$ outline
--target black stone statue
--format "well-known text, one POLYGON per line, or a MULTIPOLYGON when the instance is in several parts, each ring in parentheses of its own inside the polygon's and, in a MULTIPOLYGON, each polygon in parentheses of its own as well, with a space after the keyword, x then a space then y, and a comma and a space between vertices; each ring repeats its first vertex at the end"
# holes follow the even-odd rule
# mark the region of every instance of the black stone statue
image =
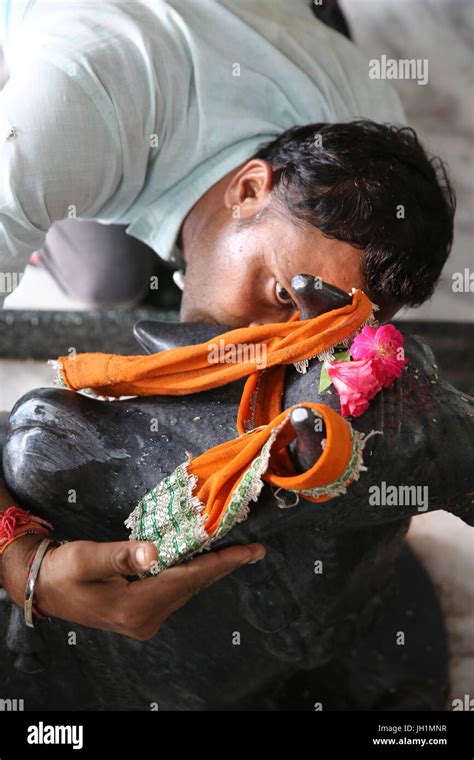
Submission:
MULTIPOLYGON (((447 693, 447 655, 443 620, 432 584, 403 541, 412 516, 420 512, 420 506, 370 504, 370 485, 428 487, 426 508, 450 510, 472 524, 474 520, 474 419, 474 400, 443 381, 429 346, 405 334, 406 371, 391 386, 377 394, 364 414, 350 421, 358 431, 382 430, 368 440, 363 457, 368 470, 342 495, 320 505, 303 501, 284 509, 285 493, 276 498, 267 485, 246 521, 238 525, 214 547, 259 540, 265 544, 268 553, 261 563, 240 568, 178 610, 151 640, 144 642, 54 619, 31 630, 24 626, 21 612, 3 592, 0 620, 0 665, 3 696, 25 699, 25 709, 238 709, 367 709, 443 709, 447 693), (68 632, 76 631, 77 645, 69 645, 68 632)), ((185 450, 195 455, 236 435, 235 421, 243 380, 218 389, 182 397, 141 397, 109 403, 64 389, 41 388, 19 398, 9 417, 3 451, 3 468, 6 484, 20 505, 53 522, 58 538, 112 541, 128 539, 124 521, 140 498, 185 459, 185 450), (73 488, 77 500, 67 499, 73 488)), ((144 322, 135 325, 135 338, 150 352, 210 340, 225 329, 217 326, 144 322)), ((336 390, 318 395, 321 363, 313 359, 305 375, 288 366, 283 408, 305 401, 321 402, 340 410, 336 390)), ((351 297, 329 285, 317 290, 311 277, 300 275, 292 281, 305 319, 344 305, 351 297)), ((300 410, 292 416, 297 435, 289 453, 300 472, 312 465, 321 452, 321 433, 315 433, 310 411, 300 410)))

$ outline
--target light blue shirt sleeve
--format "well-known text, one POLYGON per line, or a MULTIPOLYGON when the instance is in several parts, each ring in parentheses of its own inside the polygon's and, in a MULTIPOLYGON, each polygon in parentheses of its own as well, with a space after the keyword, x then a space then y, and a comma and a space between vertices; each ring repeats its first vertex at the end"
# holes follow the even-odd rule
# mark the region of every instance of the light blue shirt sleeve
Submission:
POLYGON ((48 228, 62 218, 94 219, 105 224, 128 222, 144 210, 143 206, 133 207, 146 182, 149 165, 159 149, 152 140, 157 131, 158 89, 148 38, 153 35, 153 13, 139 3, 42 0, 19 0, 13 17, 4 13, 2 26, 10 78, 0 95, 0 309, 6 296, 16 287, 32 253, 43 245, 48 228), (145 20, 141 11, 142 6, 147 13, 145 20))
POLYGON ((105 121, 84 89, 70 76, 49 62, 37 61, 24 69, 13 73, 0 95, 0 309, 7 295, 16 287, 33 251, 41 247, 49 228, 54 221, 69 217, 96 217, 119 185, 122 173, 121 153, 105 121))

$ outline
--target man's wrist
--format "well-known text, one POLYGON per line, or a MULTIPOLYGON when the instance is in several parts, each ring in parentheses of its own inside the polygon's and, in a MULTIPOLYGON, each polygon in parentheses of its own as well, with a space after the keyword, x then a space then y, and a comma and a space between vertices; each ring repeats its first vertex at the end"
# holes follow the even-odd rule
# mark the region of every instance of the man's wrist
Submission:
POLYGON ((28 569, 28 564, 35 551, 44 538, 44 535, 34 534, 29 534, 19 538, 6 548, 0 559, 0 584, 8 593, 14 602, 21 607, 23 607, 28 569))

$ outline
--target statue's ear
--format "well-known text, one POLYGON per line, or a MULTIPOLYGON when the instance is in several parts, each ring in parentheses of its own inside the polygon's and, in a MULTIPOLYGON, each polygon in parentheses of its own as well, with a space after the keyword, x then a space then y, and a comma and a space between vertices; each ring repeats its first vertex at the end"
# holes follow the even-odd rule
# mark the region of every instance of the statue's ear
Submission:
POLYGON ((193 345, 205 342, 229 330, 230 328, 218 325, 199 323, 177 323, 142 320, 135 324, 133 330, 134 336, 142 347, 149 353, 155 353, 174 348, 189 345, 193 345))

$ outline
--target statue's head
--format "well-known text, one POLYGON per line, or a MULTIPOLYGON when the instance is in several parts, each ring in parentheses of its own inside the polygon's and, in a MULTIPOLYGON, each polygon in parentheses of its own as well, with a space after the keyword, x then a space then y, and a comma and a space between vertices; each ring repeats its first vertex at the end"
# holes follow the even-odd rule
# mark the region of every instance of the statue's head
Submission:
MULTIPOLYGON (((417 338, 404 335, 404 350, 408 363, 399 378, 375 395, 364 414, 348 419, 355 429, 365 434, 373 430, 382 432, 367 441, 363 460, 368 470, 340 496, 323 506, 310 505, 312 509, 318 509, 328 527, 340 527, 400 520, 433 509, 446 509, 460 513, 472 509, 473 476, 471 463, 474 438, 473 400, 455 389, 444 380, 431 349, 417 338)), ((351 303, 351 295, 307 274, 294 276, 291 283, 291 296, 298 302, 302 319, 309 319, 351 303)), ((312 359, 304 375, 291 365, 287 369, 282 409, 304 402, 324 403, 337 411, 341 410, 339 394, 333 385, 320 392, 321 360, 312 359)), ((172 325, 143 322, 135 325, 135 335, 148 351, 158 351, 178 345, 201 342, 225 331, 222 327, 188 324, 172 325)), ((310 468, 321 455, 326 430, 311 410, 301 408, 294 411, 291 420, 297 436, 288 448, 296 471, 302 472, 310 468)), ((278 493, 281 504, 295 502, 292 494, 278 493)))

